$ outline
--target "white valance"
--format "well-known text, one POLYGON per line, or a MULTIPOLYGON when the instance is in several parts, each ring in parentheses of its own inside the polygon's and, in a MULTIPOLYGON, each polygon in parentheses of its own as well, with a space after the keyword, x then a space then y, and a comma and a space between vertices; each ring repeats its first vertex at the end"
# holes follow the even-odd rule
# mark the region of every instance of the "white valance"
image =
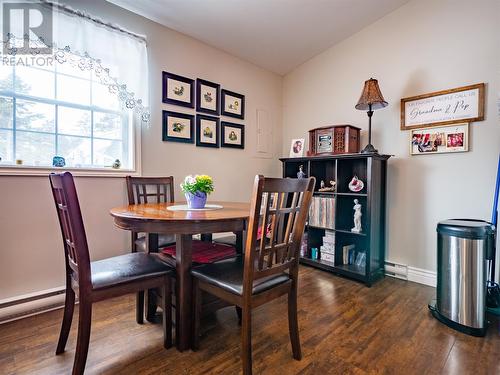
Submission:
MULTIPOLYGON (((60 5, 44 1, 44 5, 52 8, 53 31, 52 38, 52 47, 55 60, 60 64, 69 63, 83 70, 93 70, 101 82, 109 87, 110 92, 117 95, 126 108, 133 109, 140 115, 143 122, 149 122, 150 115, 149 110, 148 63, 145 38, 137 36, 116 26, 107 24, 103 21, 82 12, 60 5)), ((15 55, 19 52, 16 46, 23 45, 24 40, 29 39, 31 47, 34 43, 41 48, 46 48, 45 41, 51 38, 42 38, 33 41, 33 36, 27 35, 20 36, 8 33, 6 40, 2 41, 8 46, 9 55, 15 55)), ((37 55, 36 49, 30 52, 37 55)))

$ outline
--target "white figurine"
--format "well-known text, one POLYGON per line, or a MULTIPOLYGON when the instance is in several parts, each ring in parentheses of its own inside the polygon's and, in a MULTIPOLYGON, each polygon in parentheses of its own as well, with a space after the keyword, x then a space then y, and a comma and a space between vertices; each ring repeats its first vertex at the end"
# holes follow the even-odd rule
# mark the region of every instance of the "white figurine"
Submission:
POLYGON ((359 202, 358 199, 354 199, 354 204, 353 208, 354 212, 354 226, 351 230, 351 232, 354 232, 359 233, 362 231, 361 224, 361 219, 362 215, 361 210, 362 206, 359 202))

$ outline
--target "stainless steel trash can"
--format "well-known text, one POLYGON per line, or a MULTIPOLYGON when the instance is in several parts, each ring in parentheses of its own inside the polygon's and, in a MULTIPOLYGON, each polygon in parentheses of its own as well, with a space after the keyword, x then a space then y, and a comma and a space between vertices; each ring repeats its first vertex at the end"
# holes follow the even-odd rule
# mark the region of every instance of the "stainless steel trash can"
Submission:
POLYGON ((486 318, 487 260, 492 258, 495 231, 494 226, 487 222, 478 220, 456 219, 439 222, 437 226, 437 289, 435 305, 430 303, 429 307, 433 315, 442 322, 459 331, 476 336, 484 336, 487 327, 486 318))

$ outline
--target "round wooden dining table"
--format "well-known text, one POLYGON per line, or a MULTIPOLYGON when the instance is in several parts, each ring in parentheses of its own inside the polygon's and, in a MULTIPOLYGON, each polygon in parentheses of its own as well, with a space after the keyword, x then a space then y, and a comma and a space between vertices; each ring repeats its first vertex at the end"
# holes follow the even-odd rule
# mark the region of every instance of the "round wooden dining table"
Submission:
POLYGON ((184 206, 185 202, 178 203, 151 203, 131 205, 113 208, 109 211, 116 226, 122 229, 136 232, 147 233, 147 248, 149 252, 158 252, 158 234, 166 234, 175 235, 176 245, 176 254, 175 258, 176 270, 176 343, 178 350, 182 351, 191 348, 190 336, 192 320, 192 306, 191 302, 192 294, 191 272, 192 262, 192 234, 207 234, 225 232, 234 232, 236 236, 236 250, 241 254, 243 247, 243 233, 246 228, 250 210, 250 203, 220 202, 210 202, 211 205, 223 206, 222 208, 202 210, 178 210, 180 204, 184 206), (169 209, 168 206, 176 206, 169 209))

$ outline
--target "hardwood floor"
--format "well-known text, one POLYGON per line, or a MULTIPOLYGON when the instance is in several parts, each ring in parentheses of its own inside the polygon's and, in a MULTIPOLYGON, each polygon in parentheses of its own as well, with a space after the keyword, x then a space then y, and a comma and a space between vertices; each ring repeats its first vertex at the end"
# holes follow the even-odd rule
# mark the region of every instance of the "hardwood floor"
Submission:
MULTIPOLYGON (((497 319, 492 323, 485 338, 475 338, 454 331, 433 319, 427 309, 427 303, 434 295, 434 288, 390 278, 386 278, 371 288, 307 267, 301 267, 299 279, 299 320, 303 357, 301 362, 293 361, 288 335, 286 301, 284 297, 254 310, 253 328, 254 374, 298 374, 500 374, 500 325, 497 319)), ((90 348, 86 368, 89 374, 238 374, 242 370, 239 356, 240 340, 237 316, 233 308, 224 309, 202 321, 202 335, 199 351, 179 353, 175 349, 163 350, 161 325, 145 324, 141 326, 135 323, 135 294, 98 303, 94 307, 90 348)), ((0 374, 70 374, 75 349, 76 323, 72 328, 65 354, 54 356, 62 315, 62 309, 0 326, 0 374)))

